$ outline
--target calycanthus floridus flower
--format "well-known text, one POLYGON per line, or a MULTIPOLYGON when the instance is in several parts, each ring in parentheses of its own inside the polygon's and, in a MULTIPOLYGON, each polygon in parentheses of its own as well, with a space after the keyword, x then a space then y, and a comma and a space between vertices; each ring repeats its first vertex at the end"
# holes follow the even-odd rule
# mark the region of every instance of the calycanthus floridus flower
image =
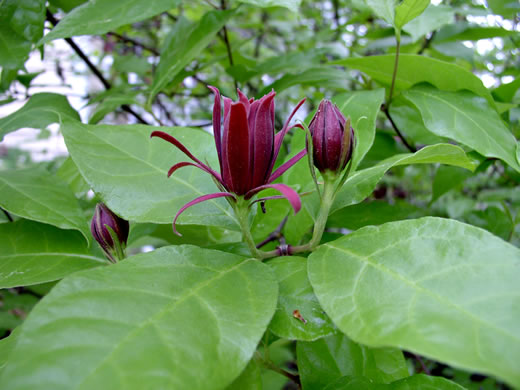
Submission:
POLYGON ((281 131, 275 134, 275 119, 274 98, 276 93, 273 91, 258 100, 249 99, 238 89, 239 100, 235 103, 229 98, 223 96, 224 110, 223 126, 221 122, 221 95, 217 88, 209 86, 215 95, 213 111, 213 129, 220 169, 220 173, 198 159, 183 145, 176 138, 162 131, 153 131, 150 137, 159 137, 171 143, 190 158, 194 162, 180 162, 172 166, 168 172, 168 178, 177 170, 186 166, 194 166, 212 175, 221 191, 199 197, 182 206, 175 216, 173 223, 174 232, 179 235, 175 226, 177 219, 184 210, 198 203, 208 200, 221 197, 227 197, 237 201, 237 196, 243 196, 245 200, 251 199, 254 195, 267 188, 272 188, 280 192, 290 203, 297 214, 301 207, 301 201, 296 191, 286 185, 272 182, 307 154, 305 149, 283 164, 273 172, 273 168, 282 144, 283 138, 290 129, 289 124, 293 116, 306 99, 301 100, 293 110, 284 125, 281 131))

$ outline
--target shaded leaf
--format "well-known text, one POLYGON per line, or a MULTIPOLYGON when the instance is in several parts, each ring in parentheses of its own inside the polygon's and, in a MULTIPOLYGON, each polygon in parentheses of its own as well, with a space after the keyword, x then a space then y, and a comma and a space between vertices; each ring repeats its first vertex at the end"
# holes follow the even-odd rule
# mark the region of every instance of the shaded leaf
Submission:
POLYGON ((395 18, 394 22, 395 28, 399 30, 405 25, 423 13, 430 3, 430 0, 404 0, 400 3, 399 3, 395 9, 395 18))
POLYGON ((323 245, 309 257, 309 279, 322 306, 339 328, 355 341, 371 346, 395 346, 415 352, 454 366, 497 376, 515 386, 520 385, 520 375, 517 364, 520 358, 520 288, 518 282, 520 278, 520 250, 481 229, 452 220, 427 217, 415 220, 388 223, 379 227, 367 227, 335 241, 323 245))
POLYGON ((345 377, 326 387, 325 390, 413 390, 417 389, 426 390, 462 390, 465 388, 458 384, 441 377, 437 377, 419 374, 393 382, 389 384, 375 384, 366 378, 360 377, 345 377))
POLYGON ((440 28, 443 26, 453 22, 455 15, 454 9, 450 6, 430 4, 423 13, 403 26, 403 30, 410 34, 414 42, 423 36, 440 28))
POLYGON ((301 0, 237 0, 237 2, 245 3, 257 6, 258 7, 264 8, 277 6, 278 7, 284 7, 290 9, 291 11, 298 12, 298 9, 301 3, 301 0))
POLYGON ((94 256, 89 253, 85 240, 77 232, 61 230, 52 226, 25 220, 21 220, 11 223, 0 224, 0 288, 9 288, 43 283, 60 279, 74 272, 107 264, 105 259, 94 256))

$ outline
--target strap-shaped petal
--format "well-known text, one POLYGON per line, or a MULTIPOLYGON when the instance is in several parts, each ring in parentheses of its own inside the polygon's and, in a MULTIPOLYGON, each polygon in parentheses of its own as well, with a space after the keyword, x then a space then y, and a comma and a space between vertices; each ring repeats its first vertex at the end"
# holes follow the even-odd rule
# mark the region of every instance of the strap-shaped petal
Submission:
POLYGON ((284 173, 291 167, 307 154, 307 150, 303 149, 289 160, 284 163, 275 170, 271 175, 268 180, 268 183, 271 183, 279 177, 284 173))
POLYGON ((250 128, 253 148, 253 153, 250 157, 251 164, 250 166, 251 174, 250 189, 266 183, 267 179, 271 173, 269 169, 271 165, 271 161, 274 151, 274 122, 272 114, 272 106, 276 93, 273 91, 259 100, 261 103, 256 112, 256 117, 254 123, 254 128, 250 128))
POLYGON ((275 163, 285 135, 290 129, 289 124, 293 117, 306 100, 306 97, 298 103, 289 116, 286 121, 281 131, 276 134, 275 139, 274 151, 269 172, 273 169, 275 163))
POLYGON ((223 192, 208 194, 199 197, 189 202, 182 206, 175 216, 173 222, 173 231, 177 236, 182 236, 176 229, 176 222, 179 216, 188 208, 196 204, 209 200, 222 197, 230 197, 236 200, 236 196, 231 193, 223 192))
POLYGON ((212 170, 209 170, 205 168, 205 167, 195 163, 187 162, 179 162, 171 167, 168 172, 167 177, 168 175, 168 178, 176 171, 181 168, 187 166, 193 166, 198 168, 212 175, 213 176, 222 184, 222 180, 220 174, 212 170))
POLYGON ((250 198, 259 192, 266 189, 271 188, 276 190, 282 194, 290 203, 294 210, 295 214, 299 212, 301 208, 301 200, 297 192, 290 187, 284 184, 276 183, 278 184, 268 184, 260 186, 251 190, 245 195, 245 200, 250 198))
POLYGON ((220 167, 220 171, 222 172, 221 139, 222 134, 221 113, 221 99, 219 90, 215 87, 207 85, 208 87, 215 95, 213 110, 213 130, 214 136, 219 162, 220 167))

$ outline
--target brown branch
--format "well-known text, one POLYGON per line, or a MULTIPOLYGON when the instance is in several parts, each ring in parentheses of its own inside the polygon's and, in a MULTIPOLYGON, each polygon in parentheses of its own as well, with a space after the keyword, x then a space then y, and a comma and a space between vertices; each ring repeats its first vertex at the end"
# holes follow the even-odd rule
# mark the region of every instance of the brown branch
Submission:
POLYGON ((415 147, 409 144, 404 136, 401 132, 392 118, 389 112, 388 106, 384 104, 381 108, 381 109, 385 114, 399 138, 400 138, 402 142, 410 152, 414 153, 418 150, 415 147))
POLYGON ((437 31, 433 31, 428 38, 424 40, 423 44, 420 49, 417 53, 419 55, 423 54, 424 51, 429 47, 435 36, 436 32, 437 31))
POLYGON ((281 222, 277 228, 267 236, 267 238, 263 240, 263 241, 256 245, 257 249, 259 249, 269 243, 274 241, 283 239, 284 238, 281 232, 283 229, 288 219, 287 215, 281 222))
MULTIPOLYGON (((109 81, 105 78, 97 68, 71 38, 65 38, 65 40, 80 58, 84 61, 87 66, 92 72, 98 78, 105 88, 107 90, 111 89, 111 85, 109 81)), ((145 124, 149 124, 144 119, 127 104, 123 104, 121 108, 128 113, 134 116, 139 122, 145 124)), ((47 8, 46 13, 47 20, 54 26, 59 22, 47 8)))
POLYGON ((12 217, 9 212, 2 208, 0 208, 0 209, 5 215, 9 222, 14 222, 13 218, 12 217))

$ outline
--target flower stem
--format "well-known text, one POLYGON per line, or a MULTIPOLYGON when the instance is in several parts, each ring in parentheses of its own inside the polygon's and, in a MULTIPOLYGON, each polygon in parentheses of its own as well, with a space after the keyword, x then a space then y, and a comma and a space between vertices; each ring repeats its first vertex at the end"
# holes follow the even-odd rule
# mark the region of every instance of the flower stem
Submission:
POLYGON ((329 213, 335 197, 335 180, 324 176, 324 185, 319 212, 316 220, 314 226, 312 238, 307 244, 291 247, 291 252, 292 254, 314 250, 320 243, 325 228, 329 213))

